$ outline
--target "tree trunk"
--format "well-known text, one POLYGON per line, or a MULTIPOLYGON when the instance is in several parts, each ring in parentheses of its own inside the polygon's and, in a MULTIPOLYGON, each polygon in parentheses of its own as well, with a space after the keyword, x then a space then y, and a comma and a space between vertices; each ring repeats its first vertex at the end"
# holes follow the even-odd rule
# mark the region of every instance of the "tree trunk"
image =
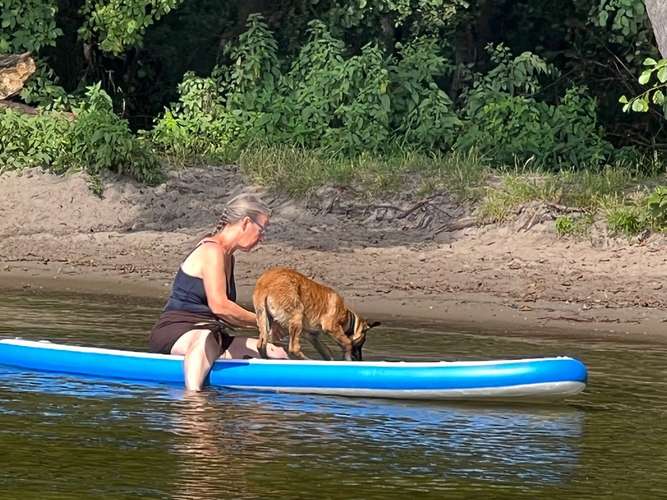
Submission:
POLYGON ((645 5, 655 36, 659 50, 663 58, 667 58, 667 2, 664 0, 645 0, 645 5))
POLYGON ((20 55, 0 55, 0 100, 5 99, 19 92, 28 78, 33 74, 36 69, 36 64, 28 52, 20 55))
POLYGON ((396 37, 394 25, 394 21, 391 14, 383 14, 380 21, 381 31, 381 38, 383 42, 385 49, 388 54, 393 54, 396 40, 396 37))

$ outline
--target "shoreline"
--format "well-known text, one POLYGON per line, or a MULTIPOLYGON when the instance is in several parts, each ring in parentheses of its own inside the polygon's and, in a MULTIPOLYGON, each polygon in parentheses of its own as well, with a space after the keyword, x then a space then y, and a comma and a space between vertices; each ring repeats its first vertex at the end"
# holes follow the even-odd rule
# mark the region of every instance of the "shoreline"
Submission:
MULTIPOLYGON (((361 314, 376 320, 404 325, 414 324, 416 328, 436 329, 481 335, 526 338, 555 338, 618 342, 630 344, 667 344, 667 316, 664 311, 648 308, 627 307, 607 308, 596 311, 582 311, 581 304, 543 301, 533 301, 530 306, 484 293, 452 294, 437 296, 403 292, 381 296, 359 297, 348 301, 361 314)), ((121 296, 156 301, 156 318, 168 292, 168 282, 163 277, 146 279, 136 275, 89 271, 83 277, 72 269, 64 273, 56 264, 24 264, 20 270, 0 272, 0 292, 9 293, 16 291, 43 293, 65 292, 78 294, 117 297, 121 296)), ((252 284, 243 283, 238 286, 239 302, 247 306, 251 305, 252 284)))

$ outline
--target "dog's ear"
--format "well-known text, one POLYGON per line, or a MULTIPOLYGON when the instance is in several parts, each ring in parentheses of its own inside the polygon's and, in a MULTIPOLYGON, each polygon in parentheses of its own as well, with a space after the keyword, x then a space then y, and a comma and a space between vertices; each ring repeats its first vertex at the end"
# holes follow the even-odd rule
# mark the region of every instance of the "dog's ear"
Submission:
POLYGON ((378 321, 373 322, 368 324, 368 329, 376 327, 381 325, 382 324, 378 321))

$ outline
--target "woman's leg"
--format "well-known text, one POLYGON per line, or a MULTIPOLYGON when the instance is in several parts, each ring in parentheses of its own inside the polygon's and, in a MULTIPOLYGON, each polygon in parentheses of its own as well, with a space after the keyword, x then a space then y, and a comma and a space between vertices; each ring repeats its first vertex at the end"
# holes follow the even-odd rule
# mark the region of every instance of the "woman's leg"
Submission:
POLYGON ((171 354, 184 355, 184 376, 187 390, 200 391, 207 376, 213 364, 220 354, 220 345, 209 329, 189 330, 177 340, 171 350, 171 354))
MULTIPOLYGON (((235 336, 227 350, 222 353, 221 358, 226 359, 243 359, 248 357, 253 358, 260 358, 260 355, 257 349, 258 338, 252 338, 239 336, 235 336)), ((270 359, 288 359, 288 356, 286 352, 283 348, 270 343, 267 343, 267 353, 270 359)))
MULTIPOLYGON (((184 375, 186 388, 195 391, 200 391, 213 364, 218 357, 225 359, 242 359, 247 357, 256 358, 260 357, 257 347, 257 338, 235 337, 226 351, 220 355, 220 346, 215 337, 208 329, 189 330, 177 340, 171 350, 171 354, 184 355, 184 375)), ((271 359, 289 359, 284 349, 270 343, 266 345, 268 354, 271 359)))

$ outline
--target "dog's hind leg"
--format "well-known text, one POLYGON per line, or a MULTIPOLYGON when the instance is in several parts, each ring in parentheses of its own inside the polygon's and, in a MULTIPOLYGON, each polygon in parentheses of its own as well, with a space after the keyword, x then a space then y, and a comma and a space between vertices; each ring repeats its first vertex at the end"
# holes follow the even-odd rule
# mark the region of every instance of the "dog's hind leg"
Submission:
POLYGON ((257 349, 260 355, 264 359, 268 359, 267 346, 271 329, 271 321, 269 316, 267 300, 266 298, 256 309, 257 323, 259 334, 257 345, 257 349))
POLYGON ((309 338, 312 344, 321 356, 323 360, 331 361, 334 359, 333 355, 331 351, 326 344, 324 344, 320 338, 318 333, 310 333, 309 338))

